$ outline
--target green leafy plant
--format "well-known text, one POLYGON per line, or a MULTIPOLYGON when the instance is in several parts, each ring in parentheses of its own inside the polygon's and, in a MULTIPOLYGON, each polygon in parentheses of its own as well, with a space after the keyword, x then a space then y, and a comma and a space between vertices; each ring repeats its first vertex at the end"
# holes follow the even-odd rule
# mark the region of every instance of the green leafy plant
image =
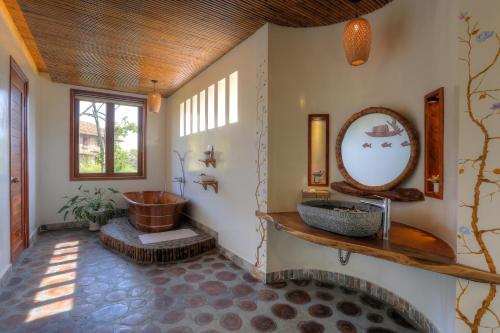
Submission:
POLYGON ((64 220, 66 220, 70 213, 79 222, 87 221, 94 222, 100 222, 99 217, 106 213, 113 213, 116 209, 116 203, 112 197, 120 192, 110 187, 106 189, 99 188, 97 187, 92 191, 79 186, 78 188, 79 194, 72 196, 65 196, 66 201, 63 207, 58 212, 59 214, 64 213, 64 220))

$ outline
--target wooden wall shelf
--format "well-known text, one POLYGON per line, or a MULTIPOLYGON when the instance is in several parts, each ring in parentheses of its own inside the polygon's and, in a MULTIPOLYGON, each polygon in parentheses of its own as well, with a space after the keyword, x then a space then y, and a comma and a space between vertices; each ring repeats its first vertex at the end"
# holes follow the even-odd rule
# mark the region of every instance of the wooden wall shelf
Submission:
POLYGON ((204 181, 206 182, 200 181, 192 181, 195 183, 200 184, 206 191, 208 188, 208 186, 210 186, 214 189, 215 193, 218 193, 218 181, 204 181))
POLYGON ((209 159, 200 159, 199 161, 203 163, 204 163, 207 168, 208 168, 211 164, 213 168, 216 168, 216 159, 212 158, 207 158, 209 159))
POLYGON ((412 188, 397 188, 392 190, 384 191, 363 190, 355 187, 344 181, 340 182, 335 182, 331 184, 331 188, 336 191, 342 193, 355 196, 362 197, 367 197, 380 196, 388 198, 394 201, 410 202, 417 201, 424 201, 425 199, 423 194, 420 190, 412 188))
POLYGON ((375 237, 365 238, 356 238, 339 235, 311 227, 304 223, 297 212, 289 213, 271 213, 262 216, 274 223, 277 228, 299 238, 321 245, 349 251, 390 261, 405 265, 482 283, 489 283, 500 284, 500 275, 456 263, 455 253, 449 245, 439 238, 425 231, 396 222, 392 223, 390 241, 384 241, 375 237))

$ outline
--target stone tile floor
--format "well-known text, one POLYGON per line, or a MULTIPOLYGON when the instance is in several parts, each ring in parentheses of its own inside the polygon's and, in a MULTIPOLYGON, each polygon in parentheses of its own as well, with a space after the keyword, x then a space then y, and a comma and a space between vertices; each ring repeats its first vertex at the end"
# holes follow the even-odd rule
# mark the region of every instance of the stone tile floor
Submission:
POLYGON ((395 332, 417 332, 413 327, 387 304, 356 291, 315 281, 290 281, 269 286, 255 280, 248 274, 217 253, 212 253, 191 261, 167 266, 151 265, 137 265, 106 249, 101 245, 97 235, 83 230, 57 231, 42 234, 36 244, 26 252, 15 267, 13 276, 0 291, 0 332, 72 332, 140 332, 147 333, 166 332, 170 333, 261 332, 300 332, 304 333, 327 332, 367 332, 372 333, 395 332))

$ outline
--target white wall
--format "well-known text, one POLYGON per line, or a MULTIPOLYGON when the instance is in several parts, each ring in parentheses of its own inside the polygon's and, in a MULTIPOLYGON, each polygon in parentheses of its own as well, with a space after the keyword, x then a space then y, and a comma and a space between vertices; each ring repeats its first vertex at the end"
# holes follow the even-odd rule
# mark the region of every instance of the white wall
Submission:
MULTIPOLYGON (((105 188, 110 186, 120 191, 163 190, 166 182, 165 171, 165 150, 167 133, 165 119, 166 110, 164 106, 159 114, 147 113, 147 135, 146 140, 147 178, 142 180, 69 181, 69 129, 70 107, 70 89, 74 88, 106 92, 110 91, 73 86, 52 82, 48 78, 40 77, 41 93, 39 111, 38 130, 39 134, 38 141, 38 175, 37 204, 39 208, 37 221, 38 225, 55 223, 63 221, 63 217, 56 213, 62 205, 64 196, 73 194, 82 183, 87 189, 95 186, 105 188)), ((131 95, 135 96, 144 97, 139 95, 131 95)))
POLYGON ((29 119, 28 128, 29 162, 29 178, 30 198, 29 202, 30 230, 31 235, 36 231, 35 220, 37 212, 35 199, 36 187, 36 154, 37 150, 36 143, 36 121, 38 117, 38 109, 39 87, 37 70, 7 10, 2 0, 0 6, 0 279, 10 266, 10 235, 9 192, 10 185, 9 176, 9 119, 10 59, 10 55, 18 63, 29 80, 28 104, 29 119))
MULTIPOLYGON (((482 163, 459 165, 461 172, 458 177, 459 195, 457 205, 459 210, 458 219, 458 262, 491 272, 498 273, 500 265, 500 237, 499 233, 485 231, 499 228, 500 202, 500 140, 491 139, 488 146, 482 176, 478 179, 486 179, 497 184, 477 182, 482 163), (461 202, 465 203, 470 207, 462 207, 461 202), (477 220, 472 217, 477 212, 477 220)), ((497 327, 500 314, 500 298, 498 294, 498 286, 459 280, 457 284, 457 308, 465 317, 457 320, 457 333, 476 331, 482 333, 491 332, 490 327, 497 327)), ((473 76, 490 65, 500 47, 500 41, 496 39, 494 34, 486 39, 476 39, 488 30, 500 35, 500 2, 496 0, 486 0, 479 2, 471 0, 460 0, 460 11, 469 16, 470 30, 476 23, 479 30, 472 39, 471 64, 471 71, 473 76)), ((480 94, 473 95, 470 101, 470 110, 474 117, 478 119, 489 117, 482 122, 489 138, 500 137, 500 113, 495 108, 500 98, 500 58, 484 74, 471 82, 471 86, 476 90, 491 90, 491 94, 485 98, 478 98, 480 94)), ((460 94, 460 124, 459 159, 475 159, 482 155, 485 141, 480 129, 470 118, 468 113, 467 88, 469 81, 469 74, 466 63, 459 61, 457 70, 459 74, 460 94)), ((455 37, 467 38, 467 21, 456 19, 459 30, 455 37)), ((468 58, 468 46, 461 42, 457 57, 468 58)))
MULTIPOLYGON (((330 113, 331 133, 330 151, 334 153, 335 141, 340 128, 351 115, 369 106, 384 106, 398 111, 412 122, 418 131, 422 149, 424 145, 424 119, 423 100, 425 94, 440 87, 445 86, 445 192, 443 201, 430 198, 418 203, 393 203, 393 216, 395 220, 427 230, 443 238, 454 247, 456 234, 456 170, 458 114, 458 95, 453 75, 456 53, 456 17, 458 13, 453 2, 429 0, 420 1, 398 0, 367 16, 373 31, 372 51, 367 64, 354 68, 347 64, 342 46, 343 23, 319 28, 299 29, 269 26, 269 211, 295 211, 300 190, 307 187, 307 113, 330 113)), ((444 332, 454 332, 454 302, 455 279, 359 255, 353 255, 348 266, 342 268, 336 261, 337 251, 311 244, 272 230, 268 242, 268 271, 298 268, 309 268, 338 271, 368 280, 396 293, 411 303, 429 318, 444 332)), ((422 151, 416 170, 401 186, 423 189, 424 174, 423 155, 422 151)), ((334 154, 330 154, 330 182, 343 180, 338 170, 334 154)), ((334 194, 335 198, 360 199, 334 194)))
MULTIPOLYGON (((173 150, 177 150, 182 154, 186 152, 186 197, 191 201, 188 214, 195 220, 208 226, 218 232, 220 244, 252 264, 255 262, 255 252, 259 238, 255 230, 257 221, 254 214, 256 207, 254 193, 257 182, 255 161, 256 157, 257 83, 257 74, 259 65, 263 64, 267 70, 267 29, 266 25, 225 55, 167 99, 167 132, 170 139, 167 155, 169 179, 181 175, 179 161, 174 157, 173 150), (233 71, 238 71, 239 89, 239 119, 237 123, 195 134, 183 137, 179 137, 179 106, 189 98, 223 78, 227 78, 233 71), (207 191, 192 181, 202 172, 216 176, 219 181, 219 193, 215 194, 212 188, 207 191), (206 167, 198 160, 204 157, 203 152, 210 143, 215 146, 217 165, 216 169, 206 167)), ((178 194, 178 185, 170 183, 170 189, 178 194)))

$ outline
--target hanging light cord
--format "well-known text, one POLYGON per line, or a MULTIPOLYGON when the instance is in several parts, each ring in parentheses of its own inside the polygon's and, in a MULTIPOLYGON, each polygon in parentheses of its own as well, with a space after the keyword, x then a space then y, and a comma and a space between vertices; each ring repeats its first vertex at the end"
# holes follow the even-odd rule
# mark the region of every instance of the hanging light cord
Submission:
POLYGON ((154 87, 154 91, 152 92, 156 93, 156 85, 158 81, 156 80, 151 80, 151 82, 152 82, 154 87))
POLYGON ((355 11, 355 18, 358 18, 359 16, 359 10, 358 3, 362 0, 350 0, 354 7, 355 11))

